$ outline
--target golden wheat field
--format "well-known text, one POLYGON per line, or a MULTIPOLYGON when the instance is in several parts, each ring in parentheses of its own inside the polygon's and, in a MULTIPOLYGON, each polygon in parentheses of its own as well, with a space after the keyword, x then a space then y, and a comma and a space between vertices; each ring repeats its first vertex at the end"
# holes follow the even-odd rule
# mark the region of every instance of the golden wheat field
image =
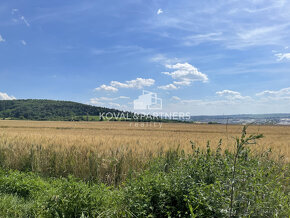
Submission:
MULTIPOLYGON (((64 176, 68 174, 72 174, 86 179, 98 177, 107 182, 111 183, 131 170, 142 169, 148 160, 154 156, 161 156, 168 150, 174 150, 178 148, 186 153, 192 151, 191 141, 201 148, 205 148, 208 140, 212 148, 216 147, 221 138, 223 141, 222 148, 232 150, 234 145, 234 137, 239 136, 243 126, 239 125, 215 125, 195 124, 173 123, 141 123, 119 122, 66 122, 34 121, 14 121, 4 120, 0 122, 0 161, 2 166, 13 169, 28 170, 39 172, 45 175, 51 175, 64 176)), ((285 161, 289 163, 290 157, 289 151, 290 143, 290 126, 250 126, 247 134, 262 133, 265 137, 252 147, 253 152, 260 153, 272 149, 273 158, 278 158, 283 156, 285 161)))

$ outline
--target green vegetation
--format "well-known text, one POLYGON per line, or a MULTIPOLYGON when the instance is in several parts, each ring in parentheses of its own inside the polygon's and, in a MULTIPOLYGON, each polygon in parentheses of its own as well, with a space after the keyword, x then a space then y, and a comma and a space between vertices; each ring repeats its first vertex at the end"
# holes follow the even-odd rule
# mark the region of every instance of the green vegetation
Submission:
POLYGON ((128 172, 126 180, 114 186, 107 185, 96 180, 86 181, 69 176, 65 178, 42 177, 34 173, 4 170, 0 170, 0 214, 5 217, 287 217, 290 213, 289 164, 285 164, 282 160, 276 161, 271 160, 271 151, 258 155, 251 154, 249 146, 263 135, 252 135, 247 137, 245 127, 241 138, 236 138, 235 152, 222 151, 220 142, 217 150, 213 151, 208 143, 206 150, 201 150, 192 143, 192 153, 186 154, 181 150, 169 151, 149 162, 146 169, 140 172, 132 173, 128 172))
POLYGON ((67 101, 41 100, 30 99, 26 100, 0 100, 0 118, 5 119, 13 119, 36 120, 63 120, 76 121, 81 120, 85 121, 90 120, 99 120, 100 113, 108 113, 106 112, 115 113, 120 113, 121 111, 101 107, 97 107, 89 105, 73 102, 67 101))
POLYGON ((30 99, 25 100, 0 100, 0 119, 13 120, 31 120, 54 121, 105 121, 109 119, 111 121, 125 121, 132 120, 136 122, 182 122, 184 121, 174 120, 162 119, 158 117, 145 117, 140 114, 135 114, 131 112, 126 112, 114 109, 99 107, 68 101, 44 100, 30 99))

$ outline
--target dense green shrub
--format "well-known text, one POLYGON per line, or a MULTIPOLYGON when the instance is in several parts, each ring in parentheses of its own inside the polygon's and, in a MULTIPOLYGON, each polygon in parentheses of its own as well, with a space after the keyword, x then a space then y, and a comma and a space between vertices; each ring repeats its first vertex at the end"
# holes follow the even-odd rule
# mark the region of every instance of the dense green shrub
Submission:
POLYGON ((8 217, 6 218, 15 217, 35 217, 33 206, 33 202, 25 200, 16 196, 7 194, 5 195, 0 195, 0 217, 8 217))
POLYGON ((5 194, 13 194, 19 197, 25 198, 29 198, 33 197, 34 194, 46 189, 47 185, 41 178, 32 173, 21 173, 17 171, 10 171, 6 172, 4 171, 0 171, 0 193, 5 194))
POLYGON ((126 205, 128 205, 130 211, 137 216, 162 217, 186 217, 190 215, 193 217, 238 217, 242 216, 249 217, 280 217, 289 215, 289 193, 285 192, 285 184, 289 185, 289 177, 285 177, 285 172, 289 172, 289 168, 282 164, 272 161, 267 154, 260 156, 251 156, 250 149, 244 145, 254 143, 254 140, 263 136, 259 135, 246 137, 246 131, 241 138, 237 140, 237 149, 235 153, 231 153, 227 150, 222 156, 220 148, 216 151, 212 152, 209 145, 206 151, 201 151, 193 146, 193 154, 187 156, 181 153, 171 152, 167 156, 168 158, 164 158, 157 161, 151 165, 151 168, 134 180, 129 182, 124 189, 126 205))
POLYGON ((67 178, 69 179, 56 180, 51 183, 51 187, 49 191, 38 199, 40 202, 39 206, 43 208, 44 214, 48 217, 81 217, 82 215, 92 217, 99 215, 108 205, 106 205, 108 199, 112 192, 104 185, 90 185, 83 182, 77 180, 71 177, 67 178))

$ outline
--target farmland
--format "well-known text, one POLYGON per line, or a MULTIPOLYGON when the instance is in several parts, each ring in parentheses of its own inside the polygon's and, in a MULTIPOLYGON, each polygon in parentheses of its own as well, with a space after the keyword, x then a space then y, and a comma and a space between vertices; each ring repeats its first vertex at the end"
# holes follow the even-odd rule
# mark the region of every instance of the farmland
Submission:
MULTIPOLYGON (((252 181, 259 186, 259 192, 264 196, 268 188, 273 189, 266 200, 252 199, 250 191, 255 191, 255 184, 247 195, 249 199, 245 202, 234 202, 236 209, 229 208, 229 180, 231 174, 233 155, 236 151, 236 142, 235 137, 240 137, 243 127, 239 125, 213 125, 170 123, 113 122, 72 122, 50 121, 18 121, 2 120, 0 124, 0 146, 1 182, 0 192, 7 194, 0 199, 0 210, 2 204, 21 205, 19 209, 12 209, 5 214, 12 215, 34 214, 38 216, 50 217, 57 216, 75 217, 83 215, 96 217, 108 212, 109 205, 115 205, 115 209, 110 212, 110 216, 147 216, 151 215, 157 217, 167 214, 185 216, 196 214, 203 216, 228 216, 238 212, 240 208, 252 209, 251 213, 258 214, 263 210, 267 216, 274 210, 285 214, 290 209, 285 206, 289 200, 289 168, 290 126, 248 126, 247 135, 258 135, 262 133, 264 137, 258 140, 253 144, 245 145, 245 149, 251 147, 250 157, 245 161, 241 155, 241 164, 253 177, 241 171, 240 180, 246 182, 252 181), (92 199, 84 203, 87 197, 83 196, 65 206, 63 200, 69 201, 69 194, 74 194, 75 190, 81 195, 87 193, 92 199), (194 199, 203 192, 210 199, 204 200, 211 205, 201 207, 194 199), (187 178, 191 174, 190 178, 198 180, 199 187, 188 186, 192 181, 187 178), (126 202, 125 198, 129 200, 127 209, 123 210, 117 205, 126 202), (180 205, 174 209, 170 202, 174 198, 180 205), (43 197, 38 190, 50 190, 43 197), (103 196, 98 201, 90 194, 103 196), (97 208, 88 205, 99 203, 101 206, 97 208), (217 204, 215 197, 224 199, 217 204), (261 202, 258 209, 255 202, 261 202), (24 187, 16 186, 24 182, 24 187), (209 190, 213 188, 222 193, 209 190), (245 207, 250 202, 254 205, 245 207), (219 207, 225 209, 217 212, 219 207), (282 206, 279 200, 284 199, 282 206), (171 186, 172 181, 177 185, 171 186), (189 165, 197 167, 192 169, 189 165), (197 170, 192 173, 190 169, 197 170), (140 197, 139 192, 145 196, 140 197), (157 200, 155 194, 159 196, 157 200)), ((249 187, 242 182, 238 188, 247 190, 249 187)))

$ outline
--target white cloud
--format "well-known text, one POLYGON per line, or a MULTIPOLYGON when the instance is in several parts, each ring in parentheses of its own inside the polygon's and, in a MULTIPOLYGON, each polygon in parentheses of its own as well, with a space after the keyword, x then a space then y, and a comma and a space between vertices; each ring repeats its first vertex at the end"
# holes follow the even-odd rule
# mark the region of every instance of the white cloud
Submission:
POLYGON ((125 88, 134 88, 141 89, 145 87, 148 87, 154 85, 155 81, 154 79, 150 79, 138 78, 134 79, 136 80, 125 81, 127 82, 123 83, 116 81, 111 81, 111 83, 110 83, 112 87, 125 88))
POLYGON ((109 86, 104 84, 99 87, 95 88, 96 91, 105 90, 103 91, 108 91, 117 92, 118 90, 118 89, 112 86, 109 86))
POLYGON ((242 95, 240 93, 235 91, 229 90, 222 90, 224 91, 219 91, 215 93, 220 96, 233 95, 231 96, 242 95))
POLYGON ((286 60, 290 60, 290 53, 279 53, 274 55, 276 56, 278 61, 286 60))
POLYGON ((216 94, 222 97, 224 97, 229 100, 249 100, 252 98, 248 96, 242 96, 241 93, 235 91, 229 90, 222 90, 224 91, 220 91, 216 92, 216 94))
POLYGON ((159 15, 163 13, 163 10, 160 8, 159 10, 158 8, 157 15, 159 15))
POLYGON ((118 88, 132 88, 141 89, 145 87, 148 87, 154 85, 155 81, 154 79, 147 79, 141 78, 137 78, 134 80, 127 81, 124 83, 117 81, 111 81, 109 86, 104 84, 99 87, 95 88, 96 91, 104 90, 107 91, 117 92, 118 90, 118 88))
POLYGON ((26 46, 27 44, 25 40, 21 40, 22 45, 26 46))
POLYGON ((0 35, 0 42, 4 42, 7 41, 3 38, 1 34, 0 35))
POLYGON ((266 90, 262 92, 256 94, 256 96, 266 98, 273 99, 277 99, 277 100, 281 99, 290 100, 290 87, 286 88, 284 88, 277 91, 270 90, 266 90))
POLYGON ((10 96, 6 93, 4 93, 0 92, 0 100, 14 100, 17 99, 13 96, 10 96))
POLYGON ((157 87, 160 89, 167 90, 175 90, 179 88, 177 87, 173 84, 169 84, 167 85, 157 87))
POLYGON ((207 82, 209 80, 208 79, 207 75, 202 73, 195 67, 188 63, 178 63, 174 65, 170 65, 168 64, 165 66, 169 69, 172 69, 176 71, 170 72, 163 72, 163 74, 171 76, 175 81, 174 82, 175 85, 186 86, 190 85, 192 82, 197 81, 207 82))

